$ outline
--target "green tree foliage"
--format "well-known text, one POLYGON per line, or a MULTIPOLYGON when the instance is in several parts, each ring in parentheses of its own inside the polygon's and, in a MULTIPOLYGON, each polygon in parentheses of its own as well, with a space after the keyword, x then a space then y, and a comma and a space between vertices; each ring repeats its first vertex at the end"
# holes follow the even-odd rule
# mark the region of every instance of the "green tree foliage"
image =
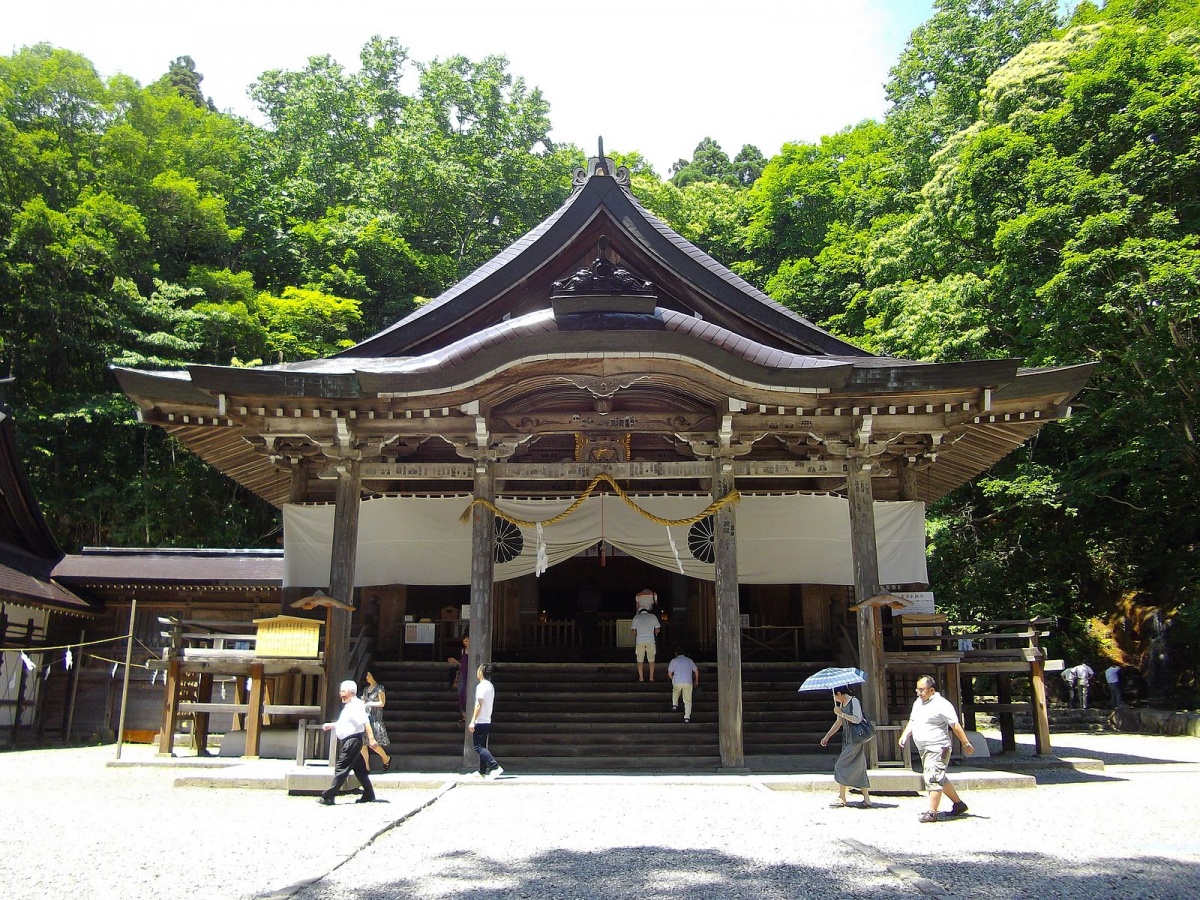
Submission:
POLYGON ((904 142, 910 187, 918 187, 928 176, 928 159, 953 135, 977 119, 979 95, 989 76, 1028 44, 1048 38, 1055 29, 1057 0, 935 0, 933 17, 913 31, 898 62, 892 67, 886 89, 892 108, 889 119, 904 142))
POLYGON ((995 613, 1016 609, 1080 614, 1110 608, 1123 593, 1136 592, 1166 609, 1189 609, 1200 577, 1196 418, 1200 379, 1194 336, 1200 317, 1200 47, 1195 38, 1200 15, 1190 3, 1124 4, 1080 11, 1075 25, 1053 40, 1031 45, 994 72, 978 95, 978 118, 945 139, 915 210, 874 242, 858 319, 867 342, 888 352, 936 359, 1018 355, 1034 365, 1095 361, 1099 366, 1070 424, 1046 429, 1030 452, 1008 460, 991 478, 959 491, 933 518, 935 572, 967 608, 995 613))
POLYGON ((746 144, 732 161, 715 140, 706 136, 696 147, 691 161, 680 160, 671 166, 671 183, 680 189, 697 182, 715 182, 734 187, 748 187, 756 181, 767 161, 758 147, 746 144))
POLYGON ((161 500, 190 493, 244 503, 237 490, 213 487, 213 476, 161 435, 146 437, 107 371, 110 364, 150 368, 179 367, 191 363, 271 363, 329 355, 390 324, 547 216, 565 198, 580 152, 550 143, 548 107, 538 91, 511 75, 502 56, 475 63, 463 57, 417 65, 396 41, 374 38, 363 47, 356 72, 327 57, 314 57, 301 71, 267 71, 251 89, 270 124, 265 129, 217 111, 201 92, 203 78, 190 56, 177 57, 161 78, 144 88, 120 74, 105 83, 83 56, 43 44, 0 59, 0 365, 18 378, 12 398, 18 407, 37 490, 69 547, 78 541, 196 542, 223 545, 257 539, 273 529, 274 513, 255 503, 246 514, 213 511, 211 532, 184 515, 187 504, 161 500), (119 457, 119 449, 142 441, 142 457, 119 457), (94 444, 99 465, 89 469, 89 449, 67 443, 94 444))

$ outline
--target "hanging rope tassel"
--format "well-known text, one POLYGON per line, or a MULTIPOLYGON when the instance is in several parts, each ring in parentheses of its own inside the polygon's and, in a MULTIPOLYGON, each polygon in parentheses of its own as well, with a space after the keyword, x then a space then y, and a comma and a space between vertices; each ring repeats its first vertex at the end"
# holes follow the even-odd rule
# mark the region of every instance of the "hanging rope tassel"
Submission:
POLYGON ((670 527, 667 527, 666 529, 670 547, 680 574, 685 574, 683 565, 673 536, 670 527))
POLYGON ((548 568, 548 556, 544 536, 542 523, 536 523, 536 542, 537 546, 536 550, 535 577, 540 577, 548 568))
POLYGON ((30 657, 22 650, 20 653, 20 661, 30 673, 35 670, 35 665, 30 657))
POLYGON ((73 655, 71 649, 67 648, 64 655, 64 663, 65 669, 69 671, 71 669, 73 662, 73 655))

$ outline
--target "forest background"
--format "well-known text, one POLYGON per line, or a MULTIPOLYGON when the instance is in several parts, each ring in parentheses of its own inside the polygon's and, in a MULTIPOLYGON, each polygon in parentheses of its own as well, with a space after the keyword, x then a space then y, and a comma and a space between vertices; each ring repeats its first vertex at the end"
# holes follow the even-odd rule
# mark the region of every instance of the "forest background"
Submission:
MULTIPOLYGON (((1191 0, 1110 0, 1102 8, 1084 1, 1062 18, 1055 0, 938 0, 932 18, 913 31, 887 82, 888 113, 812 143, 786 144, 771 158, 749 144, 731 157, 709 138, 661 177, 634 148, 608 154, 631 169, 635 196, 679 233, 806 318, 876 353, 934 361, 1020 357, 1030 366, 1099 363, 1070 420, 1048 426, 1029 444, 928 511, 932 590, 953 619, 1055 616, 1055 648, 1069 658, 1137 665, 1177 701, 1195 704, 1200 634, 1196 417, 1200 380, 1195 331, 1200 321, 1200 7, 1191 0)), ((214 109, 191 58, 177 58, 157 82, 144 87, 122 74, 103 82, 83 55, 42 43, 0 58, 0 371, 15 376, 9 394, 34 490, 65 549, 87 546, 277 546, 278 512, 184 451, 160 430, 139 425, 107 366, 258 365, 330 354, 387 326, 500 251, 563 203, 584 150, 550 142, 550 106, 499 57, 413 60, 396 39, 375 38, 363 47, 357 69, 316 56, 301 71, 267 70, 250 89, 265 126, 214 109)))

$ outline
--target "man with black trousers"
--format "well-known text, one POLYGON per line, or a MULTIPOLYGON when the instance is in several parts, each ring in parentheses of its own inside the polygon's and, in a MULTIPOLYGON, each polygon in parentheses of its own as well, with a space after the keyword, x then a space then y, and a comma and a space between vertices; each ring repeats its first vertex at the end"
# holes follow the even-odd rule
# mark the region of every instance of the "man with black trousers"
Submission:
POLYGON ((333 731, 337 739, 341 742, 332 785, 320 795, 319 802, 324 805, 334 805, 334 799, 351 772, 355 774, 364 791, 358 803, 374 802, 376 798, 369 774, 369 767, 363 755, 364 739, 373 747, 377 745, 370 725, 365 703, 357 697, 357 683, 351 679, 341 682, 339 693, 343 706, 337 721, 323 723, 323 731, 333 731))

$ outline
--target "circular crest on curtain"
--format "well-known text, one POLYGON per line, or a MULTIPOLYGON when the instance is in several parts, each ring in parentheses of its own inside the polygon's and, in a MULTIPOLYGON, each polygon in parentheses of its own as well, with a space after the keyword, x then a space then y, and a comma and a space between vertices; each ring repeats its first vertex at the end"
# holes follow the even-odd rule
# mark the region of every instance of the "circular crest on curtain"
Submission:
POLYGON ((495 524, 494 560, 498 564, 506 563, 519 556, 523 550, 524 540, 520 528, 512 523, 496 516, 495 524))
POLYGON ((711 515, 691 525, 688 531, 688 547, 692 556, 699 561, 710 564, 715 562, 715 519, 711 515))

